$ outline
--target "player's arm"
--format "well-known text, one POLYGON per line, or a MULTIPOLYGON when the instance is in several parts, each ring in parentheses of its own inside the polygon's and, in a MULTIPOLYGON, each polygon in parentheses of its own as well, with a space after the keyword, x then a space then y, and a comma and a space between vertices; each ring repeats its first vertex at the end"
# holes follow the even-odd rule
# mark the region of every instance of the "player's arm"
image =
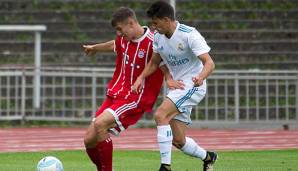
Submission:
POLYGON ((170 89, 184 89, 184 85, 185 86, 183 82, 174 80, 172 76, 169 71, 169 69, 165 66, 167 65, 161 65, 160 68, 162 71, 164 75, 167 86, 170 89))
POLYGON ((197 76, 192 78, 193 82, 194 82, 195 86, 199 86, 202 85, 204 80, 211 74, 215 67, 215 66, 214 62, 209 54, 210 53, 205 53, 201 55, 200 54, 199 58, 202 62, 204 66, 202 70, 197 76))
POLYGON ((144 69, 143 71, 138 77, 132 87, 132 90, 138 93, 141 91, 142 84, 143 80, 154 72, 158 69, 161 61, 161 58, 159 54, 153 52, 152 58, 151 59, 148 64, 144 69))
POLYGON ((173 79, 171 74, 170 74, 169 70, 166 66, 165 64, 161 63, 160 66, 161 71, 162 71, 166 81, 167 80, 173 79))
POLYGON ((204 80, 211 74, 215 67, 215 65, 210 55, 209 54, 210 48, 204 38, 197 30, 193 30, 189 35, 188 37, 188 41, 190 48, 191 48, 193 53, 200 59, 203 64, 203 68, 201 72, 196 76, 192 78, 193 83, 194 81, 194 86, 200 86, 202 85, 204 80))
POLYGON ((97 53, 98 52, 113 52, 115 48, 115 41, 113 40, 112 40, 102 43, 90 45, 83 45, 84 51, 86 55, 93 55, 97 53))

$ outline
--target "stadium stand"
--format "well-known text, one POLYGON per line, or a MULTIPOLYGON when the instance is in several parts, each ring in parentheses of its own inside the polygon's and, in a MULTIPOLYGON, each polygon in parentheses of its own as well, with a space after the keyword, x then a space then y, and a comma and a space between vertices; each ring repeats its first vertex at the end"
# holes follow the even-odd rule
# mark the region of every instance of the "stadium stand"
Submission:
MULTIPOLYGON (((196 26, 206 38, 213 49, 211 53, 215 60, 218 69, 297 69, 298 63, 298 53, 297 49, 298 39, 298 0, 268 0, 264 1, 258 0, 244 0, 240 1, 234 0, 229 1, 221 0, 177 0, 176 4, 177 14, 177 18, 184 23, 196 26)), ((113 66, 115 56, 109 53, 98 55, 94 58, 88 58, 83 55, 81 47, 82 43, 92 43, 112 39, 114 38, 115 33, 110 25, 109 18, 115 8, 125 5, 135 9, 143 24, 147 24, 147 19, 144 11, 152 1, 140 0, 116 0, 112 1, 104 0, 22 0, 2 0, 0 3, 0 24, 43 24, 47 26, 48 30, 42 36, 42 59, 42 66, 49 66, 65 65, 72 66, 113 66)), ((0 64, 25 64, 32 65, 34 60, 33 48, 34 38, 33 34, 14 32, 0 32, 0 64)))

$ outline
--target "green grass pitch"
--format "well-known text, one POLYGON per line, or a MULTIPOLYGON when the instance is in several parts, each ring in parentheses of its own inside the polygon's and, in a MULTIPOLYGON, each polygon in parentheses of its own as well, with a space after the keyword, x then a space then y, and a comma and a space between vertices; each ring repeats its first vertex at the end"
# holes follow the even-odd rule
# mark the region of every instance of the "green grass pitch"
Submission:
MULTIPOLYGON (((298 170, 298 149, 294 150, 281 150, 259 151, 228 151, 230 152, 222 151, 218 152, 219 158, 215 166, 215 171, 293 171, 298 170)), ((94 171, 96 170, 87 157, 84 151, 80 150, 81 151, 60 151, 38 152, 30 152, 22 153, 24 152, 12 153, 0 153, 0 171, 34 171, 38 161, 45 156, 51 155, 57 157, 62 161, 65 171, 94 171)), ((147 171, 157 171, 159 166, 159 153, 156 151, 115 151, 114 156, 114 167, 115 171, 138 171, 142 170, 147 171)), ((201 161, 187 156, 180 152, 175 150, 172 155, 172 171, 201 171, 201 161)))

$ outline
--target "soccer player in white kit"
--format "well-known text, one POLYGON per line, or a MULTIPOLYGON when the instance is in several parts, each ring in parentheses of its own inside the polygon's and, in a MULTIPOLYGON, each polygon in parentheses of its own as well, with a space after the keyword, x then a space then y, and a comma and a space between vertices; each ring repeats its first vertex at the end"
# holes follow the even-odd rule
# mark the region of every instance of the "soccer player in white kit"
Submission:
POLYGON ((152 18, 152 25, 157 31, 154 36, 153 53, 151 60, 142 73, 137 79, 132 87, 136 92, 140 92, 143 80, 157 69, 161 62, 165 63, 171 74, 165 75, 168 87, 168 94, 156 111, 154 117, 157 124, 157 138, 159 145, 161 160, 161 165, 159 171, 171 171, 171 152, 172 144, 186 154, 203 160, 203 171, 209 171, 213 170, 213 165, 217 158, 217 154, 211 151, 207 151, 201 147, 190 137, 186 137, 185 133, 187 125, 191 123, 190 118, 192 107, 197 105, 204 97, 206 93, 206 79, 214 69, 215 65, 212 59, 208 53, 210 49, 205 40, 202 36, 195 28, 184 25, 175 20, 174 10, 171 5, 163 1, 158 1, 153 3, 147 12, 148 17, 152 18))

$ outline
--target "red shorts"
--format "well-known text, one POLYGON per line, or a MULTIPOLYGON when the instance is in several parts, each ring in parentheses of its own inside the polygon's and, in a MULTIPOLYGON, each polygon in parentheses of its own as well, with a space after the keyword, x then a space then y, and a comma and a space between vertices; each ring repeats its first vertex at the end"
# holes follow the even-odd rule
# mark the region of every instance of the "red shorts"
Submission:
POLYGON ((107 97, 100 107, 97 111, 96 113, 96 117, 103 113, 105 111, 107 111, 113 115, 115 119, 115 121, 117 125, 115 128, 111 128, 109 131, 115 135, 119 135, 120 132, 126 129, 131 125, 135 124, 142 116, 144 112, 144 109, 141 109, 135 101, 131 101, 127 99, 123 99, 119 100, 120 99, 114 99, 108 96, 107 97))

